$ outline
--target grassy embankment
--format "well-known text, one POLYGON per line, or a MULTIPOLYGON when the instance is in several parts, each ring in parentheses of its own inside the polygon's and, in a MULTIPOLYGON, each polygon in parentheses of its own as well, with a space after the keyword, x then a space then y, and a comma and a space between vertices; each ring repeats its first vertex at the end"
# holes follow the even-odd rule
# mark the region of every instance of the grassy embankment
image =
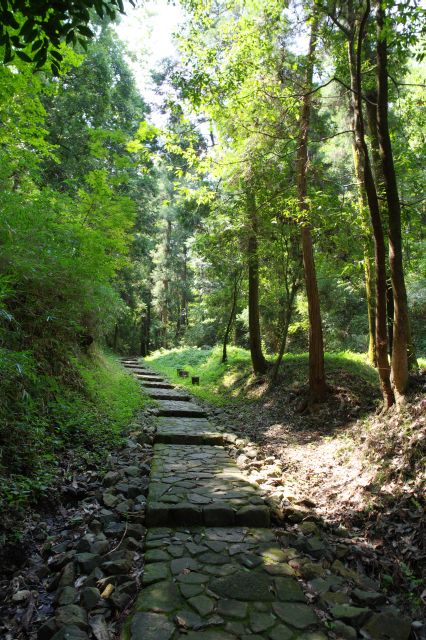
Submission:
MULTIPOLYGON (((155 370, 165 375, 171 382, 190 388, 193 394, 220 407, 232 402, 245 401, 250 397, 249 389, 254 380, 251 372, 250 353, 245 349, 234 347, 228 349, 228 363, 221 364, 221 348, 203 349, 192 347, 182 347, 166 351, 161 349, 146 358, 147 363, 155 370), (178 367, 188 370, 189 378, 180 378, 177 373, 178 367), (200 376, 200 386, 191 385, 191 376, 200 376)), ((325 353, 325 361, 327 377, 330 384, 340 384, 343 375, 358 376, 372 385, 378 385, 377 373, 368 363, 365 355, 351 352, 325 353)), ((308 361, 308 354, 287 354, 283 361, 280 371, 287 387, 306 385, 308 361)))
POLYGON ((96 351, 92 355, 73 359, 60 377, 45 375, 29 364, 28 368, 21 364, 18 368, 18 377, 14 385, 19 391, 13 399, 10 392, 10 380, 3 376, 1 384, 10 393, 1 409, 0 444, 0 510, 4 515, 0 531, 0 544, 19 535, 19 524, 27 507, 49 493, 57 481, 66 476, 65 466, 72 470, 85 465, 101 465, 110 450, 120 444, 125 430, 134 415, 147 401, 136 380, 125 371, 113 356, 96 351))

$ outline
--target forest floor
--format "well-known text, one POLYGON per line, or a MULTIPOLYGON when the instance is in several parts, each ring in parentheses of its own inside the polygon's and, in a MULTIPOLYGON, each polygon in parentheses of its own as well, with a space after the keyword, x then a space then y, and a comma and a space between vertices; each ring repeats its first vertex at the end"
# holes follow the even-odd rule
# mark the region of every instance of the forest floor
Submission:
MULTIPOLYGON (((330 391, 326 403, 302 411, 306 389, 302 382, 306 363, 303 357, 290 357, 284 363, 279 384, 271 385, 267 378, 261 380, 250 377, 248 363, 241 350, 231 351, 228 365, 218 365, 218 351, 202 356, 203 350, 183 350, 153 356, 149 364, 177 380, 176 367, 183 366, 192 375, 201 375, 201 387, 191 387, 194 395, 217 405, 216 418, 256 445, 257 455, 255 459, 240 457, 241 466, 251 469, 253 478, 278 493, 284 511, 287 505, 307 506, 310 513, 326 525, 339 525, 349 532, 357 551, 357 561, 390 595, 394 594, 414 618, 426 620, 426 524, 425 520, 426 440, 426 370, 413 378, 406 406, 401 412, 380 413, 380 394, 374 370, 352 354, 329 357, 326 362, 330 391), (279 468, 274 477, 273 465, 279 468)), ((190 381, 181 379, 186 388, 190 381)))

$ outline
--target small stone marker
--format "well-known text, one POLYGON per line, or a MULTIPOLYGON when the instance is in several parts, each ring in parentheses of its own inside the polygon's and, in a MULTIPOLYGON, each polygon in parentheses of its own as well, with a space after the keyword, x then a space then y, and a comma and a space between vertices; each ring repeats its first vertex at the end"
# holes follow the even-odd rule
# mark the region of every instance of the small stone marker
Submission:
POLYGON ((198 385, 200 384, 200 380, 199 376, 192 376, 191 381, 192 379, 192 385, 198 385))
POLYGON ((179 377, 186 378, 189 376, 189 372, 183 369, 177 369, 177 374, 178 372, 179 377))

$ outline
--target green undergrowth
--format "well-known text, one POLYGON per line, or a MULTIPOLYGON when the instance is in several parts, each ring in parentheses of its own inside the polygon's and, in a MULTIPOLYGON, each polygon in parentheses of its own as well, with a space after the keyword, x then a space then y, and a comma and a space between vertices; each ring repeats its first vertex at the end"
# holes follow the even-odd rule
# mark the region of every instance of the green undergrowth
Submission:
MULTIPOLYGON (((214 404, 220 406, 235 402, 256 399, 249 393, 254 380, 251 369, 250 351, 236 347, 228 347, 228 363, 221 363, 221 346, 210 349, 202 349, 195 347, 182 347, 169 350, 156 351, 145 359, 153 369, 166 376, 173 383, 188 387, 194 395, 214 404), (188 371, 188 378, 181 378, 177 372, 178 367, 188 371), (192 385, 191 376, 200 376, 200 386, 192 385)), ((338 353, 325 353, 325 363, 328 382, 333 385, 345 384, 355 377, 373 386, 378 384, 377 372, 368 363, 365 355, 347 351, 338 353)), ((285 387, 301 386, 306 384, 308 372, 308 354, 286 354, 280 369, 280 380, 285 387)), ((270 357, 268 361, 272 364, 274 358, 270 357)))
POLYGON ((221 406, 226 404, 230 401, 238 399, 240 395, 236 390, 241 382, 251 376, 250 363, 250 354, 247 350, 236 347, 228 347, 228 360, 226 364, 221 363, 221 347, 216 347, 209 349, 202 349, 195 347, 181 347, 173 349, 156 351, 145 359, 156 371, 165 375, 173 383, 189 387, 195 395, 213 404, 221 406), (178 367, 184 369, 189 373, 188 378, 181 378, 177 372, 178 367), (192 385, 191 376, 200 376, 200 386, 192 385))
MULTIPOLYGON (((349 351, 343 351, 341 352, 325 353, 325 366, 327 381, 329 384, 338 386, 345 383, 344 381, 352 376, 360 379, 374 386, 378 385, 378 378, 377 371, 368 362, 366 354, 349 351)), ((280 369, 280 376, 286 385, 306 384, 308 373, 308 354, 305 353, 301 354, 286 354, 280 369)))
POLYGON ((146 402, 135 379, 127 374, 113 356, 94 350, 90 356, 69 359, 55 376, 39 371, 30 353, 24 355, 0 351, 0 362, 2 374, 0 384, 0 394, 3 390, 3 401, 0 408, 0 510, 5 516, 0 524, 0 544, 10 540, 19 535, 19 523, 27 506, 48 495, 56 481, 66 473, 62 467, 77 468, 81 465, 101 466, 109 452, 121 443, 125 431, 133 416, 146 402))
POLYGON ((421 357, 417 359, 418 365, 420 369, 425 370, 426 370, 426 357, 421 357))

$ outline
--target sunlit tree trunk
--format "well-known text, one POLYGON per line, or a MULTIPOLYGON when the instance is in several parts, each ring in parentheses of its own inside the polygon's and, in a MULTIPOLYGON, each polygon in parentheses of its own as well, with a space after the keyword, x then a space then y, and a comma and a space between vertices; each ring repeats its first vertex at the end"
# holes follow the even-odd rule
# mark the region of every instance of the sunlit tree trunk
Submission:
POLYGON ((294 309, 294 303, 297 292, 299 288, 299 284, 297 281, 293 281, 289 290, 287 291, 286 304, 284 312, 284 320, 281 332, 281 341, 278 355, 274 365, 271 379, 274 383, 277 380, 280 366, 286 350, 288 334, 290 324, 294 309))
POLYGON ((240 279, 238 275, 235 275, 233 284, 232 295, 231 309, 229 315, 227 325, 225 329, 223 340, 222 357, 221 363, 227 362, 227 347, 233 323, 234 323, 236 315, 238 296, 238 288, 240 279))
POLYGON ((186 328, 189 324, 188 301, 188 253, 186 245, 184 243, 183 252, 183 283, 182 306, 182 325, 186 328))
POLYGON ((168 348, 168 334, 169 312, 169 267, 171 251, 171 244, 172 224, 171 220, 167 220, 166 234, 165 239, 165 257, 163 283, 163 301, 161 313, 162 330, 163 338, 163 347, 168 348))
POLYGON ((371 222, 373 230, 375 259, 376 283, 376 350, 377 364, 385 409, 394 404, 394 397, 390 381, 390 367, 387 350, 386 283, 386 254, 384 237, 379 205, 365 137, 365 129, 362 108, 361 66, 362 60, 362 45, 369 12, 369 2, 366 9, 359 24, 353 20, 352 24, 356 25, 349 39, 348 53, 351 82, 351 96, 354 119, 354 132, 356 149, 359 154, 360 161, 371 222))
POLYGON ((308 305, 309 325, 309 380, 310 396, 313 401, 320 402, 324 400, 326 392, 323 337, 319 297, 310 224, 308 220, 309 207, 307 197, 308 135, 309 131, 311 107, 311 95, 315 50, 317 37, 316 33, 317 25, 317 18, 312 23, 307 62, 303 102, 300 115, 297 158, 297 186, 298 204, 303 221, 301 233, 301 240, 305 282, 308 305))
MULTIPOLYGON (((376 366, 377 362, 376 355, 376 314, 375 309, 376 305, 375 296, 375 279, 372 253, 373 255, 373 248, 371 240, 371 229, 367 211, 368 207, 367 199, 365 191, 359 152, 354 139, 353 144, 353 153, 355 174, 358 185, 358 197, 360 214, 362 223, 366 228, 363 233, 364 267, 365 286, 367 307, 369 334, 368 359, 371 364, 376 366)), ((352 122, 354 126, 354 119, 352 116, 352 122)))
POLYGON ((254 192, 248 188, 246 195, 246 201, 249 230, 248 239, 248 299, 249 323, 249 340, 251 357, 254 374, 264 374, 267 370, 267 363, 262 351, 260 323, 259 300, 259 269, 258 246, 258 216, 257 212, 254 192))
MULTIPOLYGON (((380 149, 378 133, 378 94, 376 89, 369 91, 367 96, 366 109, 367 114, 372 154, 374 174, 379 200, 379 205, 382 217, 382 221, 388 224, 389 214, 386 193, 383 162, 380 153, 380 149)), ((389 354, 392 356, 393 344, 394 320, 394 293, 391 279, 387 275, 387 305, 389 354)), ((418 370, 418 365, 413 342, 410 324, 409 323, 408 328, 409 341, 408 342, 408 366, 409 370, 418 370)))
POLYGON ((376 8, 377 34, 377 82, 378 86, 377 97, 377 127, 380 157, 382 162, 384 186, 388 212, 389 262, 394 304, 394 319, 391 370, 391 374, 393 389, 398 402, 402 400, 405 394, 408 382, 408 356, 410 341, 408 306, 403 264, 401 226, 401 210, 388 121, 388 47, 385 29, 385 13, 382 1, 375 0, 376 8))

